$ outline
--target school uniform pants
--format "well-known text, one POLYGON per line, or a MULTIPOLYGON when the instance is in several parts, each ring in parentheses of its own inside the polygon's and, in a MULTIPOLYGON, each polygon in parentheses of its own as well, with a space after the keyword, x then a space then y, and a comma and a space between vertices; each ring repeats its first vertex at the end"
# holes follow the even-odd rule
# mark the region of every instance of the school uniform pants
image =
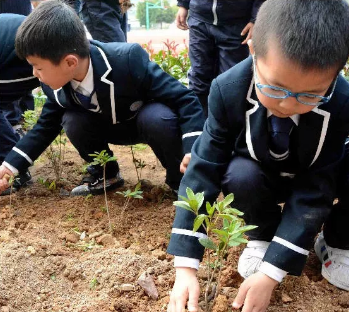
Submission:
MULTIPOLYGON (((302 176, 292 178, 286 177, 280 177, 279 173, 263 167, 257 161, 239 156, 234 156, 230 163, 222 181, 222 189, 224 194, 234 193, 234 199, 233 206, 244 212, 244 218, 247 224, 259 226, 254 230, 247 232, 250 240, 272 241, 275 235, 307 250, 313 246, 315 236, 320 232, 323 224, 325 239, 329 246, 342 249, 349 249, 347 230, 347 225, 349 218, 349 201, 340 206, 332 206, 333 200, 338 192, 337 185, 339 177, 339 171, 334 170, 333 174, 329 173, 330 178, 325 179, 316 186, 310 183, 302 176), (313 204, 304 207, 307 209, 298 209, 297 203, 302 203, 302 197, 313 204), (294 189, 304 189, 304 196, 294 195, 294 189), (282 212, 278 203, 285 202, 282 212), (314 196, 312 192, 314 190, 321 190, 314 196)), ((321 179, 321 175, 312 180, 321 179)), ((349 166, 349 153, 347 162, 349 166)))
POLYGON ((93 160, 89 154, 106 150, 109 155, 113 155, 112 151, 108 148, 108 143, 119 145, 131 145, 139 143, 145 143, 150 146, 161 163, 166 170, 166 182, 172 189, 177 190, 182 176, 179 170, 180 164, 183 157, 181 135, 182 137, 178 122, 178 116, 168 107, 160 103, 148 103, 142 107, 136 117, 126 122, 118 123, 114 125, 110 124, 110 120, 106 121, 101 114, 93 113, 78 107, 73 110, 67 110, 62 119, 62 125, 69 139, 78 151, 83 159, 89 162, 93 160))
POLYGON ((191 63, 191 68, 188 73, 189 83, 189 88, 193 90, 199 98, 207 116, 207 100, 212 80, 220 74, 226 71, 241 61, 248 57, 249 53, 248 46, 241 44, 243 40, 241 32, 249 21, 239 21, 231 25, 223 25, 217 26, 199 20, 193 17, 189 16, 188 22, 189 28, 189 56, 191 63))
POLYGON ((122 13, 118 0, 113 1, 93 0, 81 0, 81 10, 80 12, 82 19, 93 39, 103 42, 127 42, 127 15, 122 13))

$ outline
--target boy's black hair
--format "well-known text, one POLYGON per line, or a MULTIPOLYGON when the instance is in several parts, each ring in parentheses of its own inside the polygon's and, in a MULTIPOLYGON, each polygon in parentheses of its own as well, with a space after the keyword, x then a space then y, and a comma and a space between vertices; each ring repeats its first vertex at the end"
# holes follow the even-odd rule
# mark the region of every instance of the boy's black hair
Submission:
POLYGON ((332 68, 342 69, 348 59, 349 51, 349 8, 348 3, 344 0, 268 0, 260 7, 253 30, 253 46, 257 57, 265 57, 273 40, 281 50, 285 57, 298 64, 301 68, 308 69, 317 69, 324 70, 332 68))
POLYGON ((16 52, 19 57, 24 59, 29 56, 36 56, 48 60, 57 65, 66 54, 75 54, 82 58, 87 58, 89 55, 89 42, 86 36, 84 26, 75 12, 66 4, 62 1, 58 0, 48 0, 40 4, 24 21, 17 31, 15 43, 16 52))

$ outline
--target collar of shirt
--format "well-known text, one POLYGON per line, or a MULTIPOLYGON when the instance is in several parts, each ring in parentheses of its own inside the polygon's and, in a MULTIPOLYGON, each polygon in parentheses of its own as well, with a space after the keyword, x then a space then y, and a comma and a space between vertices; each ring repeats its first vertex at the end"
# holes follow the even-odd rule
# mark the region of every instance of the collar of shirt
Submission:
MULTIPOLYGON (((290 118, 291 118, 297 127, 299 123, 299 121, 300 115, 298 114, 296 114, 289 117, 290 118)), ((273 115, 270 110, 267 110, 267 117, 271 117, 269 116, 273 115)))
POLYGON ((94 89, 93 70, 91 59, 90 58, 88 71, 85 77, 81 82, 76 80, 72 80, 71 83, 72 88, 77 92, 78 92, 86 96, 90 96, 92 93, 94 89))

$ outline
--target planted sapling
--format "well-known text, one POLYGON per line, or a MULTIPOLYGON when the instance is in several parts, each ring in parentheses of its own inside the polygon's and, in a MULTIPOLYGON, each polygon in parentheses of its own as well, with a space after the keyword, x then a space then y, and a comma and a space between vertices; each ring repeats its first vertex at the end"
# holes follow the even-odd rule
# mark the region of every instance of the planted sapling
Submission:
POLYGON ((115 193, 122 195, 126 198, 123 206, 122 215, 122 217, 124 213, 128 206, 131 199, 143 199, 143 195, 142 197, 143 191, 139 188, 141 187, 141 183, 139 181, 138 183, 133 191, 129 189, 121 192, 119 191, 115 193))
POLYGON ((186 188, 187 197, 179 196, 182 201, 175 201, 173 205, 188 210, 196 215, 193 226, 193 232, 197 232, 199 228, 203 228, 206 232, 207 238, 200 238, 199 242, 206 249, 207 263, 207 283, 205 293, 205 306, 206 312, 210 311, 210 308, 214 306, 215 301, 220 289, 220 279, 223 265, 229 248, 248 242, 243 233, 256 228, 256 226, 250 225, 244 225, 244 221, 240 218, 244 213, 230 206, 234 199, 234 194, 227 195, 221 202, 216 201, 213 205, 206 201, 206 213, 202 213, 201 207, 204 201, 204 192, 194 194, 190 188, 186 188), (212 304, 210 304, 210 298, 214 298, 212 304), (210 295, 211 289, 215 294, 210 295), (214 285, 215 278, 217 284, 214 285))
POLYGON ((106 164, 111 161, 116 161, 116 157, 112 156, 109 155, 106 151, 107 150, 104 150, 100 152, 101 153, 95 152, 94 154, 90 154, 88 155, 94 157, 92 162, 89 164, 94 165, 99 165, 103 167, 103 183, 105 202, 105 207, 107 211, 109 226, 110 231, 112 231, 112 226, 110 218, 106 188, 106 164))
POLYGON ((145 161, 144 161, 140 158, 136 158, 135 152, 137 151, 141 151, 145 150, 148 146, 145 144, 135 144, 137 145, 132 145, 130 146, 131 150, 132 158, 134 166, 135 166, 137 177, 138 183, 141 179, 142 174, 142 170, 146 165, 145 161))

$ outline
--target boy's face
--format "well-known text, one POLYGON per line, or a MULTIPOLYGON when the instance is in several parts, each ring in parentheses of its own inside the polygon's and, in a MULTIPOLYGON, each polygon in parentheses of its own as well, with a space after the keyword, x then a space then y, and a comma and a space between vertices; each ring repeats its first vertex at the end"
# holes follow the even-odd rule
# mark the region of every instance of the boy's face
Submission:
MULTIPOLYGON (((256 74, 258 78, 258 82, 265 85, 269 85, 282 88, 295 93, 308 93, 321 96, 324 96, 330 87, 337 75, 337 68, 326 70, 310 70, 304 69, 288 59, 281 53, 276 44, 270 44, 266 56, 257 58, 256 65, 256 74)), ((295 97, 290 97, 283 99, 274 99, 262 94, 258 88, 256 88, 257 96, 262 105, 266 107, 273 114, 278 117, 285 118, 297 114, 303 114, 312 110, 315 106, 299 103, 295 97)))
POLYGON ((75 77, 74 76, 76 66, 72 66, 64 57, 57 66, 49 60, 45 59, 35 56, 28 56, 27 59, 28 63, 33 66, 33 75, 36 77, 42 82, 47 85, 51 88, 55 90, 62 87, 75 77))

